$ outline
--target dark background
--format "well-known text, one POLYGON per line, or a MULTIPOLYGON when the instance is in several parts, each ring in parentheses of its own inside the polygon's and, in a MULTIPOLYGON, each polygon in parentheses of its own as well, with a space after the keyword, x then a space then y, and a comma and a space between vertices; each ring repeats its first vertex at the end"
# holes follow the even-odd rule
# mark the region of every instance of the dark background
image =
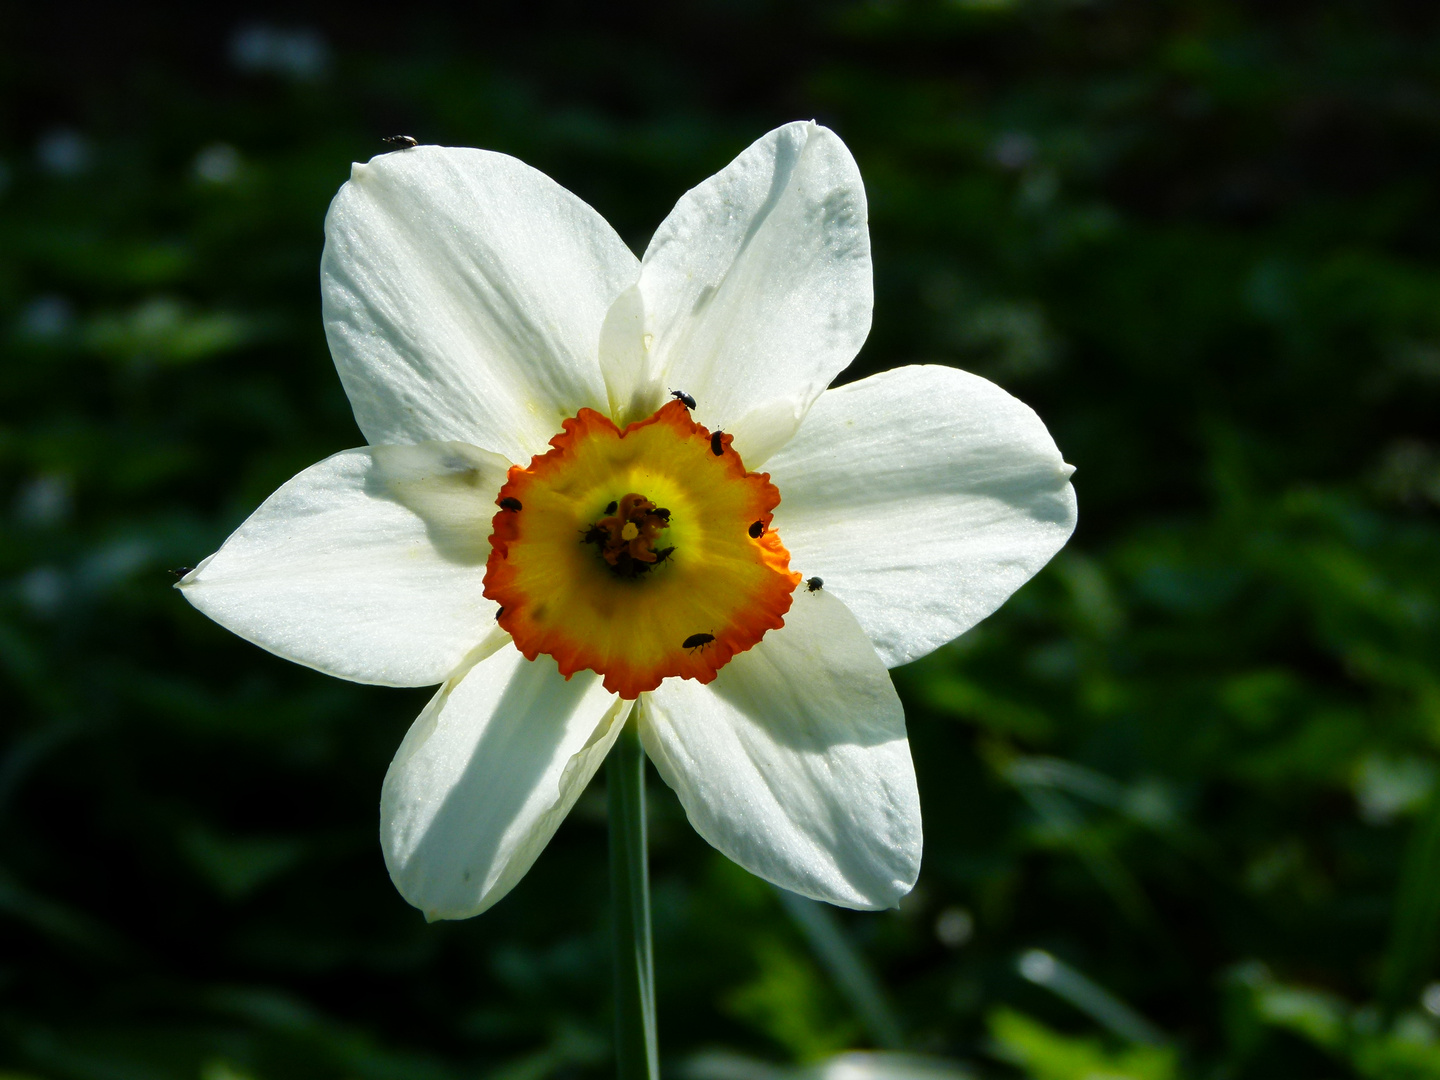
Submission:
POLYGON ((1037 408, 1076 472, 1081 524, 1069 547, 999 613, 957 642, 894 674, 906 704, 927 828, 922 881, 898 912, 864 915, 788 903, 700 842, 663 785, 652 783, 652 851, 662 1050, 668 1075, 724 1080, 872 1046, 952 1058, 982 1077, 1135 1078, 1439 1077, 1440 690, 1440 23, 1425 4, 1010 0, 781 4, 531 4, 441 12, 306 5, 188 10, 17 5, 0 16, 0 1068, 5 1080, 579 1077, 611 1072, 603 776, 512 896, 472 922, 427 926, 389 885, 376 843, 378 787, 390 755, 429 693, 349 686, 267 656, 189 609, 166 572, 207 555, 276 485, 318 458, 360 443, 319 325, 317 276, 324 208, 349 171, 391 133, 507 151, 544 170, 608 217, 638 253, 676 198, 778 122, 815 116, 847 140, 868 184, 877 281, 874 332, 846 379, 909 361, 945 362, 987 375, 1037 408))

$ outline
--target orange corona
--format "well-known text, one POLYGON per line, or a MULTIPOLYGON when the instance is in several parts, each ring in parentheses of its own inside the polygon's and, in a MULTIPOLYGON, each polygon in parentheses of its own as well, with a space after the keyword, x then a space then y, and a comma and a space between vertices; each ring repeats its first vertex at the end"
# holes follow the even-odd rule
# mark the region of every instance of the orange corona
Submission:
POLYGON ((565 421, 549 452, 511 470, 495 501, 506 508, 495 514, 484 594, 502 606, 499 622, 527 658, 550 654, 566 677, 586 668, 601 674, 608 690, 631 699, 676 675, 708 683, 729 660, 783 624, 801 575, 788 571, 789 555, 770 523, 781 496, 766 474, 747 472, 728 435, 708 432, 677 399, 622 431, 606 417, 587 408, 565 421), (709 637, 703 648, 685 647, 698 636, 709 637))

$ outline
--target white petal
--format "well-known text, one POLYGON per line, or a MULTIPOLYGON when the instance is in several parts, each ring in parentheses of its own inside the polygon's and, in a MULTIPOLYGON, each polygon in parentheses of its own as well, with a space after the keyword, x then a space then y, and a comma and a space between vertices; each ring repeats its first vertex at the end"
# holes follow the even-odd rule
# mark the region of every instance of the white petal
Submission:
POLYGON ((913 887, 919 868, 922 842, 918 793, 900 702, 880 660, 845 605, 825 592, 810 593, 799 590, 783 629, 769 632, 756 647, 734 658, 709 686, 672 678, 643 699, 640 729, 648 754, 678 796, 695 830, 725 855, 761 877, 796 893, 848 907, 870 909, 892 906, 913 887))
POLYGON ((501 899, 530 868, 604 758, 634 704, 604 691, 599 676, 583 671, 567 681, 548 655, 531 662, 509 645, 441 689, 411 727, 386 774, 381 796, 381 842, 389 874, 404 898, 432 919, 465 918, 478 914, 501 899))
POLYGON ((325 324, 330 347, 360 427, 370 444, 457 440, 481 446, 523 463, 543 449, 563 420, 585 405, 607 412, 605 388, 598 361, 598 341, 607 308, 638 275, 638 262, 599 213, 543 174, 509 156, 480 150, 426 146, 380 156, 358 165, 330 206, 321 272, 325 324))
POLYGON ((336 454, 293 477, 256 510, 219 549, 179 583, 184 595, 195 607, 236 634, 283 657, 353 681, 400 686, 436 684, 450 676, 493 629, 496 605, 482 596, 490 524, 508 463, 496 455, 460 444, 431 444, 422 446, 361 448, 336 454))
POLYGON ((773 522, 791 555, 791 568, 818 577, 852 610, 889 667, 909 662, 957 636, 992 612, 1061 548, 1076 526, 1076 502, 1066 465, 1043 423, 1030 408, 985 379, 947 367, 919 366, 893 369, 822 394, 794 439, 766 465, 783 498, 773 522))
POLYGON ((600 361, 606 384, 611 418, 621 426, 644 418, 654 412, 664 400, 650 369, 644 301, 637 282, 620 294, 607 313, 602 329, 600 343, 600 361))
POLYGON ((723 170, 686 194, 658 229, 644 256, 640 282, 659 396, 667 387, 687 391, 698 401, 697 420, 732 433, 745 462, 753 469, 790 437, 813 400, 856 355, 870 329, 873 289, 866 200, 858 168, 844 143, 831 131, 812 122, 796 122, 772 131, 743 152, 723 170))

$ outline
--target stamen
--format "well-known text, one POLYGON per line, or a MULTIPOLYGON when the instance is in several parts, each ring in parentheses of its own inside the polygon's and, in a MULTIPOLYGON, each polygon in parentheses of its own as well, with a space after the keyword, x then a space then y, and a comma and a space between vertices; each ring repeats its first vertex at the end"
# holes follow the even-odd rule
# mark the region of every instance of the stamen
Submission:
POLYGON ((658 507, 644 495, 632 492, 607 505, 606 514, 584 531, 581 543, 595 545, 601 556, 617 576, 632 579, 640 576, 668 558, 676 549, 672 546, 657 550, 655 544, 660 535, 670 524, 669 508, 658 507))

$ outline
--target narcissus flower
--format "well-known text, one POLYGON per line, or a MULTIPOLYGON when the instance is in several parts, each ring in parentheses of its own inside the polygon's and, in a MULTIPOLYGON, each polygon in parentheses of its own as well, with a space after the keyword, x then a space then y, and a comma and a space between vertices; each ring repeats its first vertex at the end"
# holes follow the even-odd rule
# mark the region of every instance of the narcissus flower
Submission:
POLYGON ((326 336, 367 446, 338 453, 292 478, 179 585, 195 607, 261 648, 344 679, 394 686, 440 685, 397 751, 381 795, 382 849, 399 892, 432 918, 470 917, 498 901, 532 865, 629 720, 701 836, 750 871, 793 891, 853 908, 890 907, 915 884, 922 850, 919 800, 901 706, 887 672, 964 633, 1046 563, 1072 533, 1076 510, 1068 467, 1036 414, 990 382, 948 367, 905 367, 827 390, 859 350, 871 325, 872 273, 864 189, 853 158, 835 133, 810 122, 775 129, 679 201, 639 261, 595 210, 536 170, 497 152, 421 146, 357 164, 329 210, 321 272, 326 336))

